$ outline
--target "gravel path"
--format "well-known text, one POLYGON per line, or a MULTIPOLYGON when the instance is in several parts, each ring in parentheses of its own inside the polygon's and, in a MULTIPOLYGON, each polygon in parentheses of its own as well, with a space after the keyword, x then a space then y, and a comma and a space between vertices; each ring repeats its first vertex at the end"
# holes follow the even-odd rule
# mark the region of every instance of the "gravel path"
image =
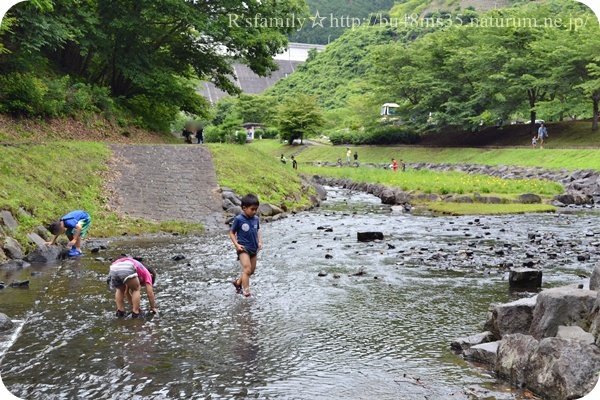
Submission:
POLYGON ((221 197, 212 158, 208 149, 200 145, 114 145, 110 147, 114 154, 113 166, 114 178, 108 185, 113 195, 112 206, 119 212, 126 215, 154 221, 181 221, 203 223, 208 230, 222 229, 224 225, 221 197))

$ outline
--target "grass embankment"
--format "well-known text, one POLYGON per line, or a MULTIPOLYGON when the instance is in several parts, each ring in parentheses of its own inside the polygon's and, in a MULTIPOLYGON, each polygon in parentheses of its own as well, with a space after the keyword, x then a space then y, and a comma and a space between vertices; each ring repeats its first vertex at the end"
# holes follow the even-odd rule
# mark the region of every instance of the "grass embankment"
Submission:
POLYGON ((19 219, 19 230, 15 236, 22 244, 26 244, 25 235, 38 225, 46 225, 50 222, 75 209, 85 209, 92 217, 93 221, 89 234, 90 238, 119 236, 126 232, 130 234, 152 233, 161 231, 185 233, 201 229, 201 225, 167 222, 158 224, 142 220, 125 218, 108 209, 104 189, 103 175, 107 173, 107 164, 111 154, 109 149, 102 143, 85 142, 63 142, 40 145, 21 145, 0 146, 0 209, 11 211, 19 219), (30 213, 31 217, 22 215, 17 211, 21 208, 30 213))
MULTIPOLYGON (((303 164, 307 162, 335 162, 340 156, 345 163, 346 146, 312 146, 303 150, 298 146, 287 146, 274 141, 263 140, 251 144, 255 148, 267 152, 273 157, 283 153, 289 158, 291 154, 297 153, 296 158, 300 163, 300 171, 307 173, 342 178, 348 178, 358 182, 378 183, 417 193, 425 193, 471 195, 478 193, 484 196, 498 196, 509 201, 524 193, 535 193, 546 199, 563 192, 562 186, 558 183, 532 179, 510 180, 484 175, 475 175, 456 172, 437 172, 425 170, 416 171, 408 167, 405 173, 367 167, 351 168, 319 167, 303 164)), ((538 165, 550 168, 593 168, 600 169, 600 150, 548 149, 504 149, 486 150, 482 149, 432 148, 398 147, 351 147, 352 152, 358 151, 361 163, 389 163, 391 158, 404 159, 406 163, 421 161, 436 163, 468 163, 494 165, 538 165), (532 154, 537 157, 538 162, 532 162, 532 154)), ((553 206, 542 204, 498 204, 490 205, 478 203, 446 203, 442 204, 426 203, 430 209, 444 213, 463 214, 478 214, 540 212, 556 210, 553 206)))
MULTIPOLYGON (((209 146, 216 170, 218 180, 221 186, 229 187, 241 196, 247 193, 255 193, 261 202, 269 203, 282 206, 287 210, 297 209, 311 204, 310 200, 307 195, 301 196, 302 185, 300 176, 291 168, 291 164, 284 165, 277 159, 254 146, 226 144, 209 144, 209 146)), ((265 145, 273 146, 276 141, 265 141, 265 145)))

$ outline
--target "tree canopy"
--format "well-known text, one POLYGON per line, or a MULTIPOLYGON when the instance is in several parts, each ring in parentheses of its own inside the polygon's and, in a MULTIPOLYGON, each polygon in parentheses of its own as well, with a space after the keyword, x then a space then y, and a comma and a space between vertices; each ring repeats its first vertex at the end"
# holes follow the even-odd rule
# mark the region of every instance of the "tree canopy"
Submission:
POLYGON ((195 89, 198 80, 209 80, 228 93, 239 93, 239 88, 227 78, 233 73, 231 65, 233 60, 247 64, 254 72, 263 76, 277 68, 272 57, 284 49, 287 42, 286 34, 294 30, 290 25, 270 23, 291 15, 304 16, 307 11, 304 0, 247 0, 194 1, 182 0, 54 0, 50 9, 29 2, 21 3, 11 9, 7 15, 12 25, 0 33, 1 50, 0 72, 7 75, 13 73, 40 73, 40 65, 46 66, 56 72, 65 73, 93 87, 108 87, 112 95, 145 119, 171 119, 180 110, 195 114, 204 114, 208 106, 195 89))

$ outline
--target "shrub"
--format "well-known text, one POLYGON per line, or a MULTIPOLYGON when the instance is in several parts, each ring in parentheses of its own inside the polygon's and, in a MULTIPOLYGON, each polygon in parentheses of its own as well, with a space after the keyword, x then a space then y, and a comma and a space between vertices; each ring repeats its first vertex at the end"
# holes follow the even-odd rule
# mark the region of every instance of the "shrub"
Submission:
POLYGON ((211 125, 204 128, 204 141, 208 143, 218 143, 222 141, 219 134, 219 130, 217 126, 211 125))
POLYGON ((329 138, 333 145, 347 144, 360 145, 378 145, 401 144, 413 144, 417 142, 419 136, 417 132, 405 127, 389 126, 382 126, 363 131, 350 130, 348 129, 329 132, 329 138))
POLYGON ((279 134, 279 130, 277 128, 273 127, 269 127, 265 129, 264 130, 264 134, 263 132, 262 138, 267 139, 273 139, 277 138, 279 134))
POLYGON ((31 116, 40 115, 41 111, 44 107, 44 97, 49 90, 45 83, 40 79, 29 73, 22 73, 14 72, 4 76, 0 76, 0 111, 14 115, 31 116))

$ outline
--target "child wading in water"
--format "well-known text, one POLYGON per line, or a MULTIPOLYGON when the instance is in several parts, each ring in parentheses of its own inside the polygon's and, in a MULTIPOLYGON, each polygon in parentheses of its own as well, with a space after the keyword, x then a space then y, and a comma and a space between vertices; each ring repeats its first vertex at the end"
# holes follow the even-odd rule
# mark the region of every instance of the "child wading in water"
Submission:
POLYGON ((125 297, 132 306, 132 318, 136 318, 143 317, 146 313, 140 310, 140 306, 141 288, 145 286, 152 313, 157 314, 153 286, 156 280, 156 272, 150 267, 146 267, 140 262, 132 258, 126 257, 117 260, 110 265, 109 282, 111 289, 116 290, 115 299, 117 308, 116 317, 125 317, 124 301, 125 297))
POLYGON ((53 236, 52 240, 50 242, 46 242, 47 245, 53 245, 58 237, 65 232, 70 242, 71 250, 68 255, 72 257, 82 255, 81 246, 81 240, 86 234, 91 223, 91 218, 88 213, 82 210, 75 210, 65 215, 57 221, 53 222, 49 225, 49 230, 53 236))
POLYGON ((232 282, 238 293, 243 294, 247 297, 250 297, 249 285, 250 281, 250 277, 254 272, 256 267, 258 250, 262 249, 262 244, 259 229, 259 219, 256 215, 259 204, 258 198, 252 194, 247 194, 241 201, 242 213, 235 218, 229 233, 237 252, 238 258, 242 267, 242 272, 241 277, 232 282))

